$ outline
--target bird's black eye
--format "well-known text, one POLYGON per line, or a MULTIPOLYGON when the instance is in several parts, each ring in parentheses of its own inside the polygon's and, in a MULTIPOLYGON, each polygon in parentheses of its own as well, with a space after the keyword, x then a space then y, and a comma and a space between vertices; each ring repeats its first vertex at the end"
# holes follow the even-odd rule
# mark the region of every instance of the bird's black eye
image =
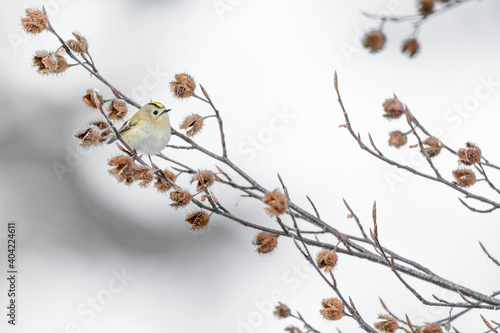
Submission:
POLYGON ((159 112, 155 110, 153 113, 155 114, 153 115, 157 115, 158 113, 159 112))

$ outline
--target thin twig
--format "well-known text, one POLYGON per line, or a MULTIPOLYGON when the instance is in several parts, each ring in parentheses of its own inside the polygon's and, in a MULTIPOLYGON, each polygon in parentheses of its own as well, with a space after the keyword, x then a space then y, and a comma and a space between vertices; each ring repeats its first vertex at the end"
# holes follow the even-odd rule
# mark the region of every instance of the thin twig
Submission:
MULTIPOLYGON (((357 141, 361 149, 366 151, 378 159, 402 169, 404 169, 418 176, 432 180, 446 185, 461 193, 466 195, 467 198, 472 198, 488 204, 492 206, 491 211, 495 210, 500 208, 500 203, 494 201, 484 197, 472 193, 465 189, 460 187, 453 183, 448 181, 443 178, 426 174, 408 166, 397 162, 377 153, 366 146, 362 141, 360 135, 355 133, 352 127, 346 110, 342 100, 338 86, 337 74, 335 72, 334 83, 335 89, 337 93, 339 105, 340 105, 344 115, 345 123, 343 127, 347 128, 352 137, 357 141)), ((413 115, 412 117, 412 122, 415 122, 413 115)))
POLYGON ((193 93, 193 96, 207 103, 211 106, 215 113, 215 115, 218 121, 221 139, 221 144, 223 152, 222 158, 226 159, 228 158, 224 131, 223 127, 223 123, 222 119, 218 110, 213 103, 210 97, 202 85, 200 83, 200 89, 201 87, 202 91, 206 98, 206 100, 193 93))
POLYGON ((498 266, 500 266, 500 262, 492 256, 490 254, 486 249, 483 244, 479 241, 479 243, 481 247, 484 252, 488 257, 489 258, 498 266))
POLYGON ((378 19, 384 21, 389 21, 397 23, 401 22, 414 21, 421 21, 433 16, 444 13, 462 4, 469 2, 476 1, 474 0, 452 0, 445 4, 440 8, 434 11, 429 14, 419 14, 399 16, 385 15, 386 14, 381 15, 363 12, 363 16, 364 15, 370 18, 378 19))
POLYGON ((299 312, 297 312, 297 316, 293 314, 289 314, 291 315, 289 316, 297 319, 300 320, 303 324, 308 330, 308 332, 318 333, 322 333, 320 331, 312 327, 303 317, 299 312))

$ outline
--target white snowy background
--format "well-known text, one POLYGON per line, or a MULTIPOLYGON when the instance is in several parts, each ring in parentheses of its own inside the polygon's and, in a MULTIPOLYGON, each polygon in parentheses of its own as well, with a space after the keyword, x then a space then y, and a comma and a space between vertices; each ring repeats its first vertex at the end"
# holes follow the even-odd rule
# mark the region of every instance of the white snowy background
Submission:
MULTIPOLYGON (((457 201, 457 192, 438 184, 402 173, 361 151, 345 129, 333 86, 333 72, 338 71, 341 92, 354 127, 366 139, 368 131, 387 155, 429 172, 415 148, 392 149, 386 145, 389 131, 407 128, 404 118, 390 122, 383 118, 381 103, 395 92, 425 126, 451 146, 461 148, 468 140, 478 143, 489 160, 499 162, 500 50, 498 39, 500 2, 491 0, 477 1, 427 21, 420 30, 421 54, 411 60, 400 53, 401 43, 413 30, 409 24, 386 24, 387 47, 375 56, 361 49, 360 38, 377 23, 363 16, 361 12, 389 11, 397 15, 414 13, 415 2, 410 0, 311 1, 301 0, 142 1, 48 0, 3 2, 0 17, 1 40, 0 123, 0 270, 1 332, 73 333, 78 332, 278 332, 296 320, 278 320, 270 313, 277 299, 287 304, 321 331, 358 332, 357 324, 348 317, 332 324, 319 316, 320 300, 334 295, 300 255, 290 240, 281 238, 274 254, 260 257, 251 242, 256 232, 215 216, 206 232, 190 233, 182 217, 193 208, 177 211, 169 207, 169 198, 150 188, 126 187, 108 175, 106 161, 118 151, 110 145, 86 151, 79 149, 74 133, 99 114, 84 107, 80 97, 88 87, 98 87, 106 97, 112 94, 81 68, 71 68, 61 76, 40 77, 30 63, 35 50, 57 48, 57 40, 47 33, 35 37, 24 35, 19 22, 25 8, 46 4, 54 27, 68 40, 75 29, 89 38, 91 54, 103 76, 141 103, 154 99, 172 108, 171 118, 175 127, 192 111, 206 116, 212 111, 199 100, 174 100, 168 87, 175 73, 188 72, 205 86, 224 118, 230 157, 268 188, 278 188, 278 171, 287 184, 293 200, 309 209, 305 194, 313 199, 326 222, 344 231, 357 232, 341 200, 345 197, 367 228, 371 226, 371 206, 377 200, 380 237, 385 246, 419 262, 444 277, 486 293, 498 290, 499 272, 477 246, 480 239, 494 255, 500 256, 498 212, 484 215, 471 213, 457 201), (8 220, 18 222, 18 316, 16 327, 6 324, 5 237, 8 220), (216 4, 226 4, 225 11, 216 10, 216 4)), ((382 311, 379 296, 400 316, 409 315, 413 322, 430 322, 447 316, 447 309, 427 309, 384 267, 341 255, 335 274, 344 296, 351 296, 362 315, 371 324, 382 311)), ((262 206, 217 186, 214 191, 227 208, 253 222, 275 225, 262 206)), ((210 119, 196 141, 219 152, 219 139, 215 119, 210 119)), ((166 154, 198 168, 214 168, 214 163, 195 154, 165 149, 166 154)), ((486 331, 478 313, 455 323, 462 332, 486 331)), ((435 161, 449 180, 458 162, 444 152, 435 161)), ((452 299, 452 295, 409 278, 423 295, 452 299)), ((489 195, 486 184, 478 183, 472 190, 489 195)), ((498 314, 481 311, 486 317, 498 320, 498 314)), ((189 188, 189 178, 179 179, 189 188)))

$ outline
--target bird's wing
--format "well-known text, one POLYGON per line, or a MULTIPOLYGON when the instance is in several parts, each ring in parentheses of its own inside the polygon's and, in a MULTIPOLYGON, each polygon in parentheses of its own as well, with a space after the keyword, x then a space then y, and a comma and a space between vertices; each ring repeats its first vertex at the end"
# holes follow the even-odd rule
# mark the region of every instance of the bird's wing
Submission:
MULTIPOLYGON (((117 131, 121 134, 131 129, 137 125, 139 121, 135 120, 134 120, 131 118, 123 124, 121 128, 117 131)), ((113 135, 108 141, 107 144, 113 143, 117 138, 117 137, 113 135)))
POLYGON ((135 121, 132 119, 128 119, 130 120, 126 121, 118 131, 121 135, 122 134, 127 131, 131 129, 136 126, 139 122, 140 121, 135 120, 135 121))

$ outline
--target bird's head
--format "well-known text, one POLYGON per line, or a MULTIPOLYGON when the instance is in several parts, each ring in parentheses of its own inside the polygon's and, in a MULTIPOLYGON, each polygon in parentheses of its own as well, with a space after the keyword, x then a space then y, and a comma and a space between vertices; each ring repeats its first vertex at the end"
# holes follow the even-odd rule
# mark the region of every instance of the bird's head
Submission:
POLYGON ((164 121, 166 117, 168 120, 168 112, 172 110, 170 109, 166 109, 166 107, 162 104, 158 102, 150 102, 143 106, 139 111, 141 113, 141 117, 142 119, 146 119, 152 122, 163 120, 164 121))

